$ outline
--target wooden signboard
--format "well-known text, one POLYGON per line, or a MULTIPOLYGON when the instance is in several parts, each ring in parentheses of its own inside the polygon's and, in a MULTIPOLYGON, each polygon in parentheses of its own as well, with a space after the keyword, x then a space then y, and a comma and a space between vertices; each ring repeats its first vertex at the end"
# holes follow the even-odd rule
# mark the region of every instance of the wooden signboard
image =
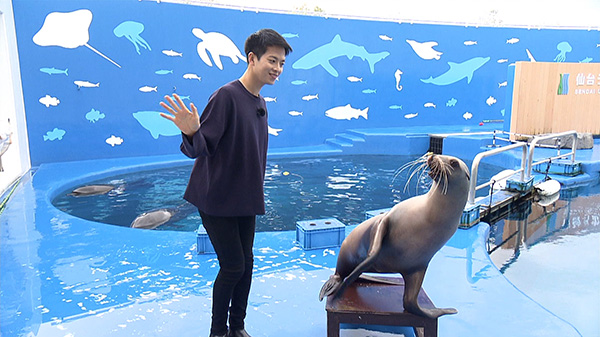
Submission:
POLYGON ((513 96, 510 131, 514 133, 533 135, 562 132, 572 130, 582 133, 600 134, 600 63, 559 63, 537 62, 517 62, 515 69, 513 96))

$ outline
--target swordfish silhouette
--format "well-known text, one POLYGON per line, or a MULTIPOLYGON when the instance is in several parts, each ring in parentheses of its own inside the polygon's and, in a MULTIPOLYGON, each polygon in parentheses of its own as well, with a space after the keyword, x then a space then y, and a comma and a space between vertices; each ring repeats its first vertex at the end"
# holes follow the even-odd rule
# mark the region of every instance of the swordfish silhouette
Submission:
POLYGON ((332 41, 309 52, 292 64, 292 69, 311 69, 317 66, 321 66, 334 77, 338 77, 338 72, 330 63, 331 60, 338 57, 345 56, 351 59, 356 56, 368 62, 371 72, 374 73, 374 68, 375 64, 387 57, 390 52, 369 53, 363 46, 359 46, 354 44, 342 41, 342 40, 339 34, 334 37, 332 41))

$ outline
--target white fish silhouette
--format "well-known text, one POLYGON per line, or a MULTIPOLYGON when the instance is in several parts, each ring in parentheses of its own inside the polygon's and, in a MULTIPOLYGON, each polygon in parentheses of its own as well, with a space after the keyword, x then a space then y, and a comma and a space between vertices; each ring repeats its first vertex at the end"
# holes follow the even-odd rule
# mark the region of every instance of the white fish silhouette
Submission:
POLYGON ((486 105, 487 103, 489 107, 490 106, 496 103, 498 101, 492 96, 490 96, 486 101, 486 105))
POLYGON ((469 46, 477 45, 477 41, 464 41, 464 45, 469 46))
POLYGON ((363 79, 361 78, 359 78, 355 76, 350 76, 346 78, 348 79, 347 80, 351 82, 362 82, 363 79))
POLYGON ((411 114, 406 114, 403 116, 407 119, 411 119, 416 117, 417 115, 418 117, 418 113, 413 113, 411 114))
POLYGON ((107 138, 105 141, 105 142, 113 147, 116 145, 120 145, 123 143, 123 139, 120 137, 116 137, 115 135, 111 135, 111 137, 107 138))
POLYGON ((39 101, 39 102, 47 107, 53 106, 57 106, 60 102, 60 100, 59 99, 55 97, 51 97, 51 96, 47 94, 46 96, 40 98, 39 101))
POLYGON ((292 116, 299 116, 303 115, 303 112, 295 111, 289 111, 288 113, 292 116))
POLYGON ((182 57, 182 53, 174 51, 175 50, 162 50, 162 53, 168 56, 175 57, 177 56, 182 57))
POLYGON ((332 108, 326 111, 325 114, 328 117, 339 120, 346 119, 346 120, 357 119, 362 116, 364 119, 368 119, 368 112, 369 108, 368 107, 362 110, 358 109, 352 108, 350 104, 345 105, 347 106, 340 106, 332 108))
POLYGON ((501 87, 506 87, 507 85, 507 81, 505 81, 501 83, 498 83, 498 84, 499 89, 501 87))
POLYGON ((78 87, 79 88, 84 87, 88 88, 99 87, 99 82, 95 84, 88 81, 74 81, 74 85, 75 83, 78 87))
POLYGON ((514 37, 512 38, 507 40, 506 43, 509 44, 515 44, 519 42, 520 40, 518 38, 514 38, 514 37))
POLYGON ((152 92, 152 91, 157 92, 157 86, 153 87, 148 86, 144 86, 139 88, 139 91, 147 93, 152 92))
POLYGON ((277 98, 275 97, 264 97, 265 102, 277 102, 277 98))
POLYGON ((307 95, 302 97, 302 100, 309 101, 314 99, 318 99, 318 94, 314 94, 316 95, 307 95))
POLYGON ((196 74, 192 73, 187 73, 183 75, 183 78, 186 79, 195 79, 199 81, 201 81, 201 77, 196 74))
POLYGON ((393 41, 393 38, 390 37, 386 35, 379 35, 379 37, 381 40, 388 41, 393 41))
POLYGON ((268 134, 270 134, 274 136, 278 136, 280 134, 278 133, 284 130, 282 129, 280 129, 272 128, 269 124, 268 129, 268 134))
POLYGON ((497 63, 505 63, 509 61, 508 59, 499 59, 498 58, 497 63))
POLYGON ((401 75, 404 73, 399 69, 397 69, 394 74, 396 82, 396 87, 397 91, 401 91, 403 87, 403 86, 400 85, 401 77, 401 75))
POLYGON ((435 41, 424 42, 422 43, 412 40, 405 40, 412 48, 417 55, 423 59, 428 60, 434 59, 439 60, 443 53, 432 49, 439 44, 435 41))
POLYGON ((465 112, 463 115, 463 117, 466 121, 467 120, 471 119, 473 115, 469 112, 465 112))
POLYGON ((434 103, 428 102, 429 103, 425 103, 424 106, 425 107, 427 108, 430 107, 436 108, 436 105, 434 103))

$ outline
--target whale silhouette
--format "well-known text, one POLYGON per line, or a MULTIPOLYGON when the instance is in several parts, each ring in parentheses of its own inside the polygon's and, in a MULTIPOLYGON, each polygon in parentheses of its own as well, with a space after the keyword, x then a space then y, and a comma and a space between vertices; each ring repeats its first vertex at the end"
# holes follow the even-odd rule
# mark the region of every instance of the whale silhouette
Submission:
POLYGON ((180 135, 181 132, 174 123, 171 122, 160 116, 160 112, 152 111, 140 111, 133 113, 133 117, 140 123, 140 125, 149 131, 154 139, 158 139, 159 135, 168 136, 173 136, 180 135))
POLYGON ((359 46, 354 44, 343 41, 338 33, 331 42, 316 48, 305 55, 292 64, 292 69, 311 69, 318 66, 322 66, 325 70, 333 76, 338 77, 338 72, 330 63, 331 60, 341 56, 345 56, 351 59, 356 56, 368 62, 371 72, 374 73, 374 65, 391 54, 389 52, 369 53, 363 46, 359 46))
POLYGON ((470 83, 472 79, 474 72, 485 64, 490 60, 490 57, 482 58, 484 57, 476 57, 461 63, 448 62, 450 69, 443 74, 435 78, 431 77, 427 79, 421 79, 422 82, 437 85, 439 86, 452 84, 457 82, 463 79, 463 78, 467 78, 467 82, 470 83))
POLYGON ((247 62, 246 58, 229 38, 224 34, 216 32, 210 32, 206 33, 198 28, 192 29, 192 33, 202 41, 197 44, 197 52, 200 57, 207 65, 212 67, 213 64, 209 58, 208 53, 211 55, 215 65, 221 70, 223 70, 223 66, 220 57, 222 56, 229 57, 234 64, 238 64, 240 60, 247 62))

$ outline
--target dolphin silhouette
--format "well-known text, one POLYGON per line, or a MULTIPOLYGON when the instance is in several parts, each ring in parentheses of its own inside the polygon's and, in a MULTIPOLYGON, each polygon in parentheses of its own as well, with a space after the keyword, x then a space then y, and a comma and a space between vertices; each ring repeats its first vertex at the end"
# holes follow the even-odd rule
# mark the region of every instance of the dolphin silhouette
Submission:
POLYGON ((484 57, 476 57, 461 63, 448 62, 450 69, 443 74, 435 78, 431 77, 427 79, 421 79, 422 82, 441 86, 455 83, 463 79, 463 78, 467 78, 468 83, 470 83, 474 72, 481 67, 490 60, 490 57, 482 58, 484 57))
POLYGON ((374 65, 391 54, 389 52, 369 53, 363 46, 359 46, 354 44, 343 41, 338 33, 331 42, 316 48, 305 55, 292 64, 292 69, 311 69, 317 66, 321 66, 334 77, 338 77, 338 71, 329 63, 333 59, 341 56, 345 56, 351 59, 356 56, 368 62, 371 72, 374 73, 374 65))

